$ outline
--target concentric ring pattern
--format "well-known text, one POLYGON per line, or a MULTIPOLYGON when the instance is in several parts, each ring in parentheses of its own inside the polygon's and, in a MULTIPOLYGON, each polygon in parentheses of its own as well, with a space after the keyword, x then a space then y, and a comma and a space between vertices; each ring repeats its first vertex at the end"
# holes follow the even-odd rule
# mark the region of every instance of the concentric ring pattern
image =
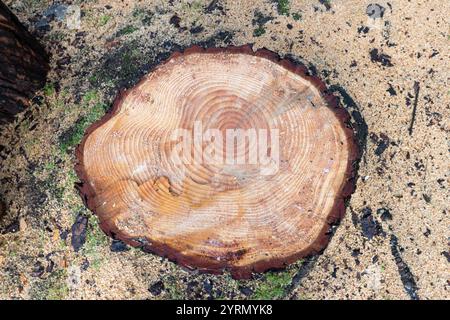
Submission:
POLYGON ((343 109, 330 105, 332 99, 323 94, 322 83, 304 74, 301 69, 268 55, 242 48, 205 50, 195 48, 175 54, 117 100, 113 112, 89 129, 78 151, 79 164, 77 171, 84 184, 81 190, 90 209, 98 215, 103 230, 131 244, 168 257, 186 266, 213 272, 228 269, 237 277, 247 277, 251 272, 280 267, 302 256, 322 249, 327 242, 327 227, 343 213, 343 199, 347 196, 356 152, 352 131, 345 123, 347 116, 343 109))

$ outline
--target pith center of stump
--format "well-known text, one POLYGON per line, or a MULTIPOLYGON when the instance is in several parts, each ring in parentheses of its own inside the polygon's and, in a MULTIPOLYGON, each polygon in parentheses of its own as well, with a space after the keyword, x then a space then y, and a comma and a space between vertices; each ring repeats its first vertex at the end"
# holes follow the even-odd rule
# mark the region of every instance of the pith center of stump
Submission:
POLYGON ((81 190, 87 200, 88 207, 98 215, 104 231, 131 244, 168 257, 185 266, 213 272, 229 269, 235 277, 247 277, 252 272, 281 267, 305 255, 319 251, 326 246, 329 223, 336 221, 344 212, 344 198, 352 192, 353 162, 357 155, 353 132, 347 125, 348 113, 337 105, 335 98, 324 93, 325 87, 318 79, 307 76, 303 67, 281 60, 267 50, 253 51, 247 47, 204 50, 196 47, 173 55, 134 87, 118 98, 112 112, 88 130, 77 154, 79 161, 77 171, 83 183, 81 190))

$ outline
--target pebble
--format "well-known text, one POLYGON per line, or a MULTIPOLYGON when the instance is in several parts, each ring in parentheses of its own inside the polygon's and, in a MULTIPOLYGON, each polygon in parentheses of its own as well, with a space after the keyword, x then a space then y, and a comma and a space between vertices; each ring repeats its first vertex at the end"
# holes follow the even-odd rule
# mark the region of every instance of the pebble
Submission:
POLYGON ((385 12, 385 8, 382 6, 376 3, 375 4, 371 3, 373 4, 369 4, 366 9, 366 13, 370 18, 374 19, 383 18, 385 12))
POLYGON ((55 19, 58 21, 63 21, 66 15, 67 10, 68 6, 67 5, 59 4, 54 4, 50 6, 49 6, 45 12, 44 12, 43 16, 51 21, 51 20, 55 19))
POLYGON ((160 280, 151 285, 148 290, 152 295, 157 296, 161 294, 161 293, 164 289, 164 283, 160 280))
POLYGON ((380 215, 381 220, 383 221, 392 220, 392 215, 388 209, 384 208, 381 208, 377 209, 377 214, 380 215))
POLYGON ((239 290, 243 295, 248 296, 252 295, 253 294, 253 290, 250 288, 243 286, 244 287, 239 287, 239 290))
POLYGON ((82 214, 78 214, 74 223, 71 230, 72 232, 72 236, 71 243, 73 248, 75 252, 79 251, 84 244, 86 240, 86 231, 88 222, 88 218, 82 214))
POLYGON ((113 240, 111 244, 110 249, 113 252, 122 252, 130 250, 130 249, 123 241, 119 240, 113 240))
POLYGON ((34 277, 40 277, 44 274, 45 270, 45 269, 42 263, 38 261, 39 262, 36 262, 31 273, 31 276, 34 277))

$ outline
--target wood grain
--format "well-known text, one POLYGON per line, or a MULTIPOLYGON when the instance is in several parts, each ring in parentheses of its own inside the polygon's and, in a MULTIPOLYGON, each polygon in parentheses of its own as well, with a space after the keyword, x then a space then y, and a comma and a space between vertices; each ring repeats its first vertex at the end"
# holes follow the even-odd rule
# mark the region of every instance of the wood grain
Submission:
MULTIPOLYGON (((317 253, 327 245, 329 225, 341 218, 345 211, 344 201, 354 190, 354 163, 359 155, 347 112, 339 106, 337 98, 326 93, 326 87, 319 79, 309 76, 305 67, 288 60, 280 60, 277 55, 267 50, 254 51, 248 46, 238 47, 202 49, 195 47, 174 54, 131 89, 120 94, 111 112, 89 129, 77 151, 78 164, 76 170, 81 180, 80 191, 88 207, 98 215, 102 229, 111 236, 171 259, 186 267, 215 273, 229 270, 235 278, 248 278, 252 273, 282 267, 306 255, 317 253), (275 169, 267 171, 267 165, 259 163, 230 164, 197 162, 179 165, 173 162, 173 131, 182 127, 192 133, 196 121, 201 123, 204 129, 219 129, 226 137, 226 129, 277 129, 279 133, 279 160, 275 169)), ((246 145, 244 153, 248 159, 252 146, 246 145)))

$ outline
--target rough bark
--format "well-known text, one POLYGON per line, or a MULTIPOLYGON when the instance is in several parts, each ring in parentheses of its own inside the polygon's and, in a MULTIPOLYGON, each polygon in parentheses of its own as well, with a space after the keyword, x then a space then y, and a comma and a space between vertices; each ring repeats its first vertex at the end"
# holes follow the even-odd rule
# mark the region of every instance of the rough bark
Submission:
MULTIPOLYGON (((330 224, 339 220, 345 212, 344 202, 354 190, 354 163, 359 155, 347 112, 339 106, 336 98, 326 92, 326 87, 320 80, 309 75, 304 67, 287 60, 280 60, 277 55, 267 50, 252 51, 249 46, 203 49, 195 47, 173 55, 133 88, 120 94, 111 112, 88 129, 77 151, 78 164, 76 170, 82 182, 80 189, 88 207, 98 215, 102 229, 111 236, 171 259, 184 266, 210 272, 229 270, 235 278, 248 278, 251 273, 284 266, 302 257, 319 252, 327 245, 330 224), (268 163, 250 162, 250 153, 261 147, 260 139, 256 145, 244 147, 245 163, 205 162, 208 139, 190 148, 191 161, 179 164, 174 157, 174 146, 179 145, 172 135, 174 130, 182 128, 195 133, 195 121, 201 121, 203 134, 208 129, 219 129, 225 138, 227 129, 267 129, 267 137, 275 128, 279 133, 279 160, 268 163), (193 161, 198 150, 204 156, 193 161)), ((276 138, 270 136, 266 155, 274 155, 276 138)), ((225 141, 222 150, 226 153, 225 141)))
POLYGON ((6 122, 11 121, 17 113, 25 109, 36 90, 42 87, 45 83, 46 77, 48 70, 48 57, 44 50, 38 42, 31 35, 12 12, 0 0, 0 124, 6 122))

